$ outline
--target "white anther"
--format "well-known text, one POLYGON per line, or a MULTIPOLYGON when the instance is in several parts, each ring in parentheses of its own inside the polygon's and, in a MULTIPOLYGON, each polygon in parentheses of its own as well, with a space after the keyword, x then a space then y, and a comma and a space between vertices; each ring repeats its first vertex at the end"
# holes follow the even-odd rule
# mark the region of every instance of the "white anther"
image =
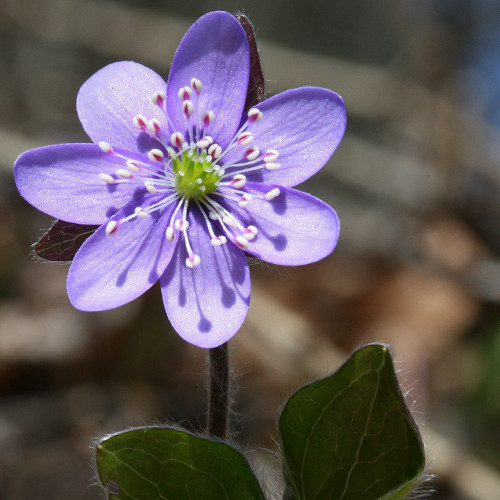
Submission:
POLYGON ((240 199, 238 202, 238 206, 242 208, 246 208, 251 200, 251 198, 249 195, 245 194, 240 198, 240 199))
POLYGON ((246 249, 248 246, 248 240, 242 236, 241 235, 237 235, 234 240, 238 247, 242 249, 246 249))
POLYGON ((194 106, 191 100, 185 100, 182 105, 182 108, 184 113, 186 117, 190 117, 194 112, 194 106))
POLYGON ((160 135, 161 131, 161 124, 158 119, 152 119, 148 121, 147 126, 148 130, 152 133, 158 135, 160 135))
POLYGON ((156 105, 161 107, 165 101, 166 97, 165 92, 161 91, 157 92, 155 92, 152 97, 152 102, 156 105))
POLYGON ((175 237, 175 234, 174 229, 172 226, 168 226, 166 230, 166 237, 169 242, 174 241, 175 237))
POLYGON ((267 170, 272 171, 277 170, 281 168, 281 164, 279 163, 275 163, 269 162, 264 165, 267 170))
POLYGON ((100 179, 109 184, 113 184, 115 183, 115 179, 110 175, 105 173, 100 173, 99 176, 100 179))
POLYGON ((201 259, 199 255, 195 254, 191 254, 187 259, 186 257, 186 266, 191 269, 200 265, 201 261, 201 259))
POLYGON ((209 141, 208 141, 204 138, 200 140, 196 143, 196 146, 201 149, 205 149, 206 148, 210 145, 209 141))
POLYGON ((215 220, 213 221, 218 220, 217 214, 214 210, 210 210, 208 214, 210 219, 215 220))
POLYGON ((280 195, 280 190, 279 188, 275 188, 271 190, 264 195, 265 200, 269 201, 275 198, 280 195))
POLYGON ((180 132, 176 132, 171 135, 171 144, 179 149, 182 147, 185 142, 184 135, 180 132))
POLYGON ((211 243, 213 247, 221 246, 227 243, 227 239, 224 235, 220 235, 220 236, 211 239, 211 243))
POLYGON ((134 126, 139 129, 142 130, 146 130, 147 128, 147 120, 145 116, 141 114, 137 114, 139 115, 134 116, 133 121, 134 126))
POLYGON ((200 178, 197 178, 195 182, 198 184, 202 184, 203 182, 204 181, 200 178))
POLYGON ((105 231, 106 235, 109 236, 115 233, 117 230, 119 226, 119 221, 116 221, 112 220, 107 223, 105 231))
POLYGON ((247 132, 243 132, 238 136, 237 141, 237 143, 241 145, 246 145, 250 144, 253 140, 254 138, 251 132, 245 131, 247 132))
POLYGON ((117 169, 115 172, 116 175, 123 178, 128 178, 132 177, 132 172, 128 170, 124 169, 117 169))
POLYGON ((248 160, 252 161, 256 159, 260 155, 260 151, 256 146, 252 147, 246 151, 245 156, 248 160))
POLYGON ((155 194, 159 191, 157 189, 151 181, 147 181, 143 183, 147 191, 151 194, 155 194))
POLYGON ((246 182, 246 176, 242 174, 238 174, 234 176, 231 182, 231 184, 234 188, 239 189, 245 186, 246 182))
POLYGON ((179 99, 182 101, 189 100, 192 95, 192 91, 190 87, 186 86, 179 88, 178 95, 179 99))
POLYGON ((140 170, 140 168, 138 164, 135 160, 130 159, 126 161, 126 165, 129 170, 134 173, 138 173, 140 170))
POLYGON ((149 160, 153 162, 162 162, 164 158, 164 154, 163 153, 160 149, 151 149, 147 154, 149 160))
POLYGON ((276 150, 272 149, 267 151, 266 151, 262 158, 264 162, 274 162, 278 159, 279 155, 279 152, 276 150))
POLYGON ((144 219, 148 217, 150 215, 141 207, 136 207, 134 210, 134 211, 138 217, 144 219))
POLYGON ((201 149, 204 149, 211 145, 213 142, 213 138, 209 136, 204 136, 203 138, 199 140, 196 144, 197 147, 201 149))
POLYGON ((253 240, 257 234, 258 232, 257 228, 255 226, 251 225, 250 224, 243 232, 243 237, 249 241, 253 240))
POLYGON ((207 110, 209 111, 204 112, 202 116, 202 120, 205 127, 207 127, 212 123, 213 123, 215 119, 215 115, 212 110, 207 110))
POLYGON ((181 218, 176 220, 174 226, 176 230, 180 231, 187 230, 189 227, 189 223, 188 221, 181 218))
POLYGON ((263 115, 261 111, 259 109, 255 108, 251 108, 248 112, 248 120, 251 122, 256 122, 260 121, 263 117, 263 115))
POLYGON ((203 85, 201 81, 200 80, 196 78, 192 78, 190 82, 191 87, 199 94, 201 93, 203 89, 203 85))
POLYGON ((113 149, 110 144, 104 141, 100 141, 98 144, 101 150, 105 153, 109 154, 113 154, 114 153, 113 149))
POLYGON ((233 218, 232 218, 228 216, 224 216, 222 220, 226 226, 233 227, 233 228, 237 226, 233 218))
POLYGON ((215 159, 221 156, 222 152, 222 147, 217 144, 212 144, 208 149, 208 154, 214 159, 215 159))

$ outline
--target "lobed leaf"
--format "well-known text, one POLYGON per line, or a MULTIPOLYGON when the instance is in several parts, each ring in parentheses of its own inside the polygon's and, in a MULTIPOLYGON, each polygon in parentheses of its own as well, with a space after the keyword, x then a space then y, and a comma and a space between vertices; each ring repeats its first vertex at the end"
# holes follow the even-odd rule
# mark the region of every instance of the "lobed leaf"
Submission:
POLYGON ((116 434, 102 440, 97 447, 97 464, 101 482, 107 489, 110 500, 159 500, 163 499, 188 500, 198 499, 211 500, 263 500, 264 496, 256 478, 243 455, 227 444, 207 438, 199 437, 185 431, 164 427, 152 427, 131 430, 116 434))
POLYGON ((372 344, 360 349, 333 375, 303 387, 288 400, 280 418, 279 427, 287 477, 287 498, 304 500, 313 499, 363 500, 383 498, 389 500, 404 499, 423 473, 425 461, 423 446, 417 427, 406 406, 397 381, 390 353, 384 345, 372 344))

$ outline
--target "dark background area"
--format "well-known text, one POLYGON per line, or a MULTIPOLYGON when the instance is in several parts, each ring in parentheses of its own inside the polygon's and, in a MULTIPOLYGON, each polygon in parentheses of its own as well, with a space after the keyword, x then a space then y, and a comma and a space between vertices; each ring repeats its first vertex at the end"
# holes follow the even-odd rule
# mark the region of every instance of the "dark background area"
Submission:
POLYGON ((84 500, 104 497, 97 486, 91 446, 96 437, 132 426, 174 421, 194 430, 203 430, 206 404, 206 352, 183 342, 168 325, 157 286, 132 304, 104 313, 81 313, 70 306, 65 289, 66 266, 38 262, 30 253, 31 245, 52 222, 20 199, 13 182, 12 163, 26 149, 53 143, 87 141, 76 116, 75 101, 80 84, 105 64, 118 60, 136 60, 166 76, 176 47, 189 24, 209 10, 243 11, 255 25, 269 95, 297 86, 319 84, 344 96, 349 119, 345 138, 327 166, 303 187, 337 209, 342 227, 338 249, 323 262, 299 268, 282 268, 261 263, 252 264, 252 301, 247 321, 231 342, 236 384, 233 440, 245 449, 256 468, 277 469, 268 480, 271 491, 279 491, 279 471, 273 454, 262 449, 275 449, 277 410, 289 394, 301 384, 334 370, 358 345, 376 340, 391 344, 407 399, 425 439, 430 466, 432 499, 500 499, 500 195, 500 6, 496 0, 254 1, 0 0, 0 205, 2 220, 0 235, 0 498, 11 500, 84 500))

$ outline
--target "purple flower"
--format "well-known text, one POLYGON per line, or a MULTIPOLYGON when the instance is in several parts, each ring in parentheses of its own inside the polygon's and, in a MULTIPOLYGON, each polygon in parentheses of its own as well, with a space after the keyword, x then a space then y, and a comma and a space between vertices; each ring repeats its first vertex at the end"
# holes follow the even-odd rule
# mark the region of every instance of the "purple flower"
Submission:
POLYGON ((61 144, 34 149, 21 155, 15 163, 16 184, 21 194, 30 204, 52 216, 73 223, 102 225, 78 251, 69 270, 67 285, 70 300, 76 308, 91 312, 115 308, 135 299, 160 280, 166 312, 174 328, 184 339, 200 347, 210 348, 220 345, 235 334, 247 314, 250 297, 250 277, 245 252, 274 264, 299 265, 314 262, 330 254, 337 243, 339 224, 335 212, 321 200, 291 188, 310 177, 324 165, 339 144, 345 129, 345 109, 341 97, 327 89, 308 87, 290 90, 268 99, 244 113, 249 74, 249 50, 246 34, 236 19, 226 12, 212 12, 197 20, 184 37, 175 55, 167 84, 153 71, 135 62, 120 62, 108 65, 83 84, 76 99, 79 118, 93 144, 61 144))

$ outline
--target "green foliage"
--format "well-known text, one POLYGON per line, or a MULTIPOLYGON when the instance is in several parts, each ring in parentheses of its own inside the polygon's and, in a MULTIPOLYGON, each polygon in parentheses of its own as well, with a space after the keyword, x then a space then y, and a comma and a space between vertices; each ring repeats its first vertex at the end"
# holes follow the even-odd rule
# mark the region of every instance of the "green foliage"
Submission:
POLYGON ((288 482, 287 497, 295 499, 325 499, 360 500, 381 498, 394 500, 405 498, 423 472, 424 460, 423 446, 416 426, 404 403, 395 374, 390 354, 383 345, 368 345, 358 351, 333 375, 304 387, 291 397, 284 408, 279 424, 288 482))
MULTIPOLYGON (((425 459, 422 442, 414 422, 405 405, 395 374, 391 357, 386 347, 373 344, 360 349, 333 375, 303 387, 289 399, 281 415, 279 425, 287 483, 286 500, 372 500, 402 500, 407 496, 423 473, 425 459)), ((112 500, 186 500, 190 499, 219 500, 263 500, 264 496, 257 480, 242 454, 225 443, 167 427, 153 427, 127 431, 103 439, 97 447, 97 461, 101 480, 112 500)))
POLYGON ((170 428, 142 428, 116 434, 102 440, 97 447, 97 459, 100 478, 103 484, 107 488, 110 499, 129 500, 190 500, 195 499, 218 500, 263 500, 264 496, 257 481, 244 457, 235 449, 224 443, 206 438, 197 437, 190 433, 170 428))

